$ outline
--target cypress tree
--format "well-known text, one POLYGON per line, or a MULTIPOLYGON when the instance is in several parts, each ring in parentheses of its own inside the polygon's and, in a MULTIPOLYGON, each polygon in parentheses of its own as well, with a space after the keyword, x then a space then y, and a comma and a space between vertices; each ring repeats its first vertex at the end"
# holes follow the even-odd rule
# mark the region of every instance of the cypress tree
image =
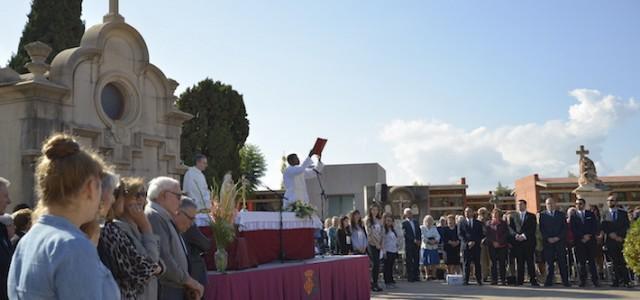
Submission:
POLYGON ((76 47, 80 44, 81 39, 85 29, 84 23, 81 19, 82 9, 82 0, 33 0, 27 22, 23 30, 16 54, 12 56, 8 66, 20 73, 27 73, 28 71, 24 66, 30 59, 24 47, 27 44, 36 41, 40 41, 47 44, 53 49, 46 61, 50 63, 53 58, 61 51, 69 48, 76 47))
POLYGON ((237 92, 229 85, 207 78, 182 93, 177 101, 177 107, 181 110, 194 115, 192 119, 184 123, 181 138, 181 152, 182 160, 188 165, 194 165, 193 156, 198 153, 204 154, 208 159, 208 167, 204 172, 208 182, 220 184, 224 175, 228 172, 232 172, 233 178, 238 179, 242 174, 240 167, 240 151, 244 145, 249 133, 249 123, 242 95, 237 92))

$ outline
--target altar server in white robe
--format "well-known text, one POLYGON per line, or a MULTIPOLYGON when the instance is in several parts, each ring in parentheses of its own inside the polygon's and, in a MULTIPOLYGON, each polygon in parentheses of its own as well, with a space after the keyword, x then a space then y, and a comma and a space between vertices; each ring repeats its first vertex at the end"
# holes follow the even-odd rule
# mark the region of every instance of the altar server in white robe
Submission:
POLYGON ((199 214, 196 217, 196 222, 198 226, 203 226, 208 224, 208 219, 207 214, 201 211, 211 209, 210 191, 205 177, 203 171, 207 168, 208 164, 207 157, 201 154, 197 154, 195 157, 195 166, 189 167, 183 179, 183 190, 189 198, 190 197, 196 203, 199 214))
POLYGON ((306 185, 306 179, 313 178, 322 172, 324 166, 319 155, 318 158, 318 164, 314 167, 312 158, 313 154, 311 152, 309 155, 301 165, 297 154, 290 154, 287 158, 289 166, 285 170, 283 174, 283 180, 286 191, 284 195, 283 206, 285 208, 296 201, 299 200, 309 204, 309 198, 306 185))

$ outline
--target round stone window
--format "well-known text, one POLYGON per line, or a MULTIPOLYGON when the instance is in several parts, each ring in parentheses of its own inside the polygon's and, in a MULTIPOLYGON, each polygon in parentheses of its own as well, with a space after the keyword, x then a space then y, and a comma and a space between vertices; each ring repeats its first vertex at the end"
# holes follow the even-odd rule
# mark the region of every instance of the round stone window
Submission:
POLYGON ((101 102, 102 108, 105 113, 110 119, 115 120, 119 120, 123 117, 125 109, 125 98, 120 90, 114 84, 108 83, 103 89, 101 95, 101 102))

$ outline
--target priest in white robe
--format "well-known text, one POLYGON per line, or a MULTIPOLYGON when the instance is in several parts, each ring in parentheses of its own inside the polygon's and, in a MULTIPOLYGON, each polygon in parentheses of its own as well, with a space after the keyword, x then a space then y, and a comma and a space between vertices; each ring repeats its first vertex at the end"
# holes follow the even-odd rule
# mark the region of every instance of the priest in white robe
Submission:
POLYGON ((198 211, 200 211, 211 208, 211 200, 210 193, 206 179, 203 172, 208 167, 207 157, 201 154, 197 154, 195 158, 195 166, 189 167, 183 179, 183 191, 196 203, 198 211))
POLYGON ((291 154, 286 158, 289 165, 285 170, 283 174, 283 178, 284 186, 286 190, 284 195, 283 206, 286 210, 286 207, 298 200, 309 203, 309 198, 306 185, 306 179, 315 178, 320 173, 321 173, 324 166, 319 155, 318 158, 318 162, 317 166, 313 166, 312 154, 310 154, 301 165, 297 154, 291 154))

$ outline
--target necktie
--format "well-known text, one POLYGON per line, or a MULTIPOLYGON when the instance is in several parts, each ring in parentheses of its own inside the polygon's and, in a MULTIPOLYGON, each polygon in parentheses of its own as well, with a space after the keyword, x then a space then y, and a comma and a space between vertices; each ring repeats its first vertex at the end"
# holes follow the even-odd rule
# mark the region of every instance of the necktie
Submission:
POLYGON ((617 219, 617 212, 618 211, 614 210, 613 209, 612 214, 613 221, 616 221, 617 219))
POLYGON ((470 220, 468 221, 471 229, 473 229, 473 222, 474 221, 470 220))
POLYGON ((526 215, 526 213, 521 213, 521 221, 524 222, 526 215))

